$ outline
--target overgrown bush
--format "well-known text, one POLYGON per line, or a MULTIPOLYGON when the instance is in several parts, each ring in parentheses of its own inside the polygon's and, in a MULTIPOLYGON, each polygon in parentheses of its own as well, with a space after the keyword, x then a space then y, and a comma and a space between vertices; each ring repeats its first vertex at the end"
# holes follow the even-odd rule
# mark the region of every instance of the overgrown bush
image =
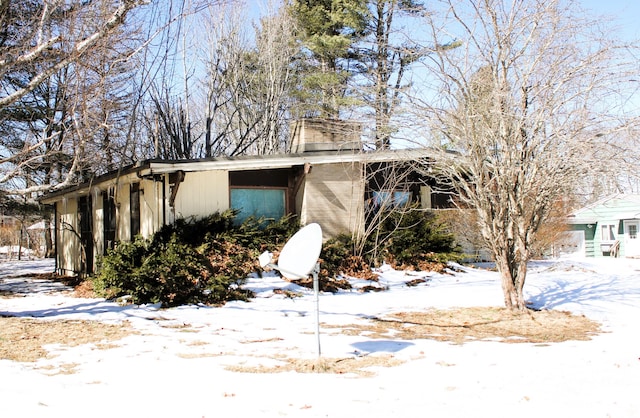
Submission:
POLYGON ((320 277, 332 277, 336 275, 343 275, 371 280, 378 277, 373 273, 370 265, 363 256, 356 254, 356 245, 351 235, 342 234, 326 241, 323 246, 320 258, 321 260, 321 265, 320 277))
MULTIPOLYGON (((98 275, 94 279, 93 287, 98 294, 109 299, 129 295, 133 304, 161 303, 167 307, 193 303, 221 304, 228 300, 247 299, 252 295, 240 287, 250 274, 260 270, 257 260, 260 253, 266 250, 276 252, 300 227, 295 216, 285 217, 278 221, 265 223, 262 219, 250 218, 238 226, 233 222, 237 212, 230 210, 200 219, 179 219, 174 224, 165 226, 149 240, 139 238, 131 242, 121 242, 102 259, 98 275)), ((348 282, 337 277, 343 275, 375 280, 376 276, 371 269, 371 264, 384 261, 399 268, 434 269, 457 257, 453 236, 432 212, 415 211, 392 213, 381 225, 376 237, 385 237, 380 241, 369 240, 356 252, 356 245, 350 235, 340 235, 325 242, 321 254, 321 289, 331 291, 349 286, 348 282), (366 259, 370 254, 377 254, 374 258, 366 259)), ((301 280, 299 284, 311 286, 310 280, 301 280)))
MULTIPOLYGON (((385 237, 376 244, 380 247, 375 262, 385 261, 394 267, 424 269, 431 263, 441 263, 459 260, 461 256, 460 249, 456 246, 454 234, 449 231, 446 223, 439 220, 436 212, 420 210, 416 208, 403 211, 395 211, 385 218, 379 227, 379 237, 385 237)), ((372 242, 370 246, 377 245, 372 242)))
POLYGON ((99 274, 93 281, 93 288, 96 293, 109 299, 124 295, 131 289, 135 289, 139 280, 138 274, 140 266, 147 257, 149 252, 148 247, 150 241, 137 237, 133 242, 123 242, 119 243, 116 249, 109 249, 106 256, 101 259, 99 266, 99 274))
POLYGON ((121 242, 102 259, 98 275, 94 279, 94 290, 108 299, 128 295, 134 304, 161 303, 166 306, 174 306, 191 303, 219 304, 229 300, 245 299, 251 296, 249 292, 242 290, 241 286, 249 275, 259 269, 256 259, 267 243, 284 242, 298 227, 297 219, 288 216, 277 222, 267 224, 253 218, 240 225, 234 225, 235 211, 230 210, 220 213, 216 213, 201 219, 179 219, 174 224, 163 227, 149 240, 137 239, 132 242, 121 242))
POLYGON ((436 213, 412 208, 408 210, 391 212, 379 225, 374 234, 370 234, 367 240, 358 246, 350 235, 340 235, 325 242, 321 256, 321 277, 329 277, 337 275, 346 275, 375 281, 377 276, 372 270, 371 265, 379 265, 385 262, 399 269, 434 270, 443 271, 448 261, 459 261, 462 257, 460 249, 456 246, 454 236, 449 230, 446 223, 439 220, 436 213), (359 251, 354 250, 358 247, 359 251))
POLYGON ((379 224, 375 234, 371 234, 365 242, 358 245, 350 235, 341 234, 324 242, 320 258, 321 263, 320 278, 321 288, 335 289, 349 287, 347 283, 336 281, 340 275, 372 280, 377 280, 377 275, 372 269, 371 265, 379 265, 385 262, 396 268, 421 270, 444 271, 447 261, 458 261, 463 257, 455 243, 454 237, 444 222, 440 221, 435 213, 410 208, 406 211, 396 211, 390 214, 379 224))

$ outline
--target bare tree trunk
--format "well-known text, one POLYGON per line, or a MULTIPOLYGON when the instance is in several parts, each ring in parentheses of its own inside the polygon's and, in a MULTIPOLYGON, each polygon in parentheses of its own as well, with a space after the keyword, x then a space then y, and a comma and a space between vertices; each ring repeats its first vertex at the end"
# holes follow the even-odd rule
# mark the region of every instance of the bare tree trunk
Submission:
POLYGON ((501 286, 503 291, 505 306, 510 309, 523 311, 526 310, 526 304, 524 298, 523 291, 524 279, 526 276, 527 265, 526 261, 513 261, 509 254, 500 253, 496 258, 496 265, 501 277, 501 286))
POLYGON ((48 258, 54 257, 55 253, 51 231, 51 222, 47 217, 44 221, 44 229, 45 251, 45 257, 48 258))

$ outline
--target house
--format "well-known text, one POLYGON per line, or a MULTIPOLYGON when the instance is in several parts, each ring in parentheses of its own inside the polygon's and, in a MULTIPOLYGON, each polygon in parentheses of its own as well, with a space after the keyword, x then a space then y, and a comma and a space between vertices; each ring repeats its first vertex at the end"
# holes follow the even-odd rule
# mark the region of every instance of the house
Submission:
POLYGON ((239 210, 238 220, 253 216, 277 219, 288 214, 295 214, 303 225, 317 221, 322 227, 325 239, 341 233, 362 233, 369 212, 384 206, 419 202, 425 208, 439 208, 448 204, 448 195, 432 192, 433 183, 419 175, 411 166, 412 162, 427 158, 425 150, 412 150, 364 152, 361 147, 359 124, 341 121, 301 120, 292 130, 292 154, 226 157, 183 161, 147 160, 98 177, 87 183, 57 191, 43 197, 40 201, 55 207, 55 239, 57 271, 62 274, 74 274, 94 271, 95 260, 118 241, 127 241, 138 235, 149 237, 163 226, 172 223, 179 218, 202 217, 231 208, 239 210))
POLYGON ((640 257, 640 241, 637 236, 640 225, 640 195, 630 194, 615 194, 607 197, 574 212, 568 218, 568 222, 575 247, 578 253, 589 257, 616 256, 629 257, 640 257))

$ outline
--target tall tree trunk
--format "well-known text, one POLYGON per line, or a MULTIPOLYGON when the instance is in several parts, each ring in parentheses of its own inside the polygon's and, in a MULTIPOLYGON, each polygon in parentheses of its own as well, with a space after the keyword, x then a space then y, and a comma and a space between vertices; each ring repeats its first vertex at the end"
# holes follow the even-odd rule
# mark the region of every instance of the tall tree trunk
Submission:
POLYGON ((504 298, 505 306, 511 310, 525 311, 527 309, 523 294, 524 280, 526 276, 527 266, 526 260, 517 260, 512 256, 511 251, 506 251, 496 255, 496 265, 501 277, 501 282, 504 298))
POLYGON ((53 244, 53 240, 51 234, 51 223, 48 218, 44 220, 44 228, 45 250, 45 258, 51 258, 55 256, 55 252, 53 244))

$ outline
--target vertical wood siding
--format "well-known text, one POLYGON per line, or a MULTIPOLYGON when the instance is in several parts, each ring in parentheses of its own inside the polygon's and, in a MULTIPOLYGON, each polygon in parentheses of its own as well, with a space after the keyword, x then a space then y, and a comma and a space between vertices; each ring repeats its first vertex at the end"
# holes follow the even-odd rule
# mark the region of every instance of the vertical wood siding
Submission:
POLYGON ((306 224, 316 222, 322 226, 325 237, 335 236, 340 233, 353 233, 364 226, 364 183, 362 179, 362 163, 339 164, 329 164, 315 165, 306 177, 304 187, 300 189, 303 194, 300 210, 300 218, 302 223, 306 224))
MULTIPOLYGON (((183 181, 179 187, 175 202, 175 218, 185 218, 193 216, 198 217, 203 217, 211 214, 217 211, 223 211, 229 208, 229 187, 228 172, 223 170, 211 170, 200 172, 187 172, 183 181)), ((171 193, 167 189, 167 196, 171 193)))

